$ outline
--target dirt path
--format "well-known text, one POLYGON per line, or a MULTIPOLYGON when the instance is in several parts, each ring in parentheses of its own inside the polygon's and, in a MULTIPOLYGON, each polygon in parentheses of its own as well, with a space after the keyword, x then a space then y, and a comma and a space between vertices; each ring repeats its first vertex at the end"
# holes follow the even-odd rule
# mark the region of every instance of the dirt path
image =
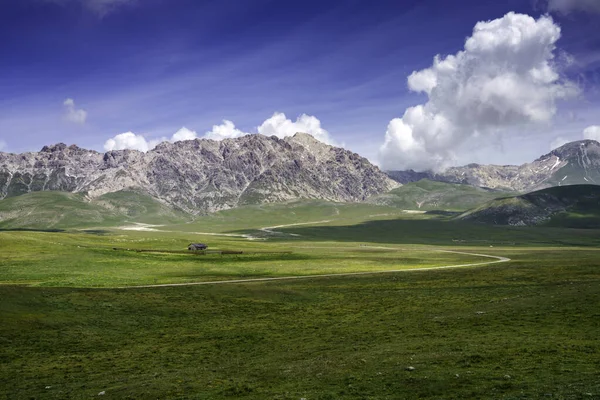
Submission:
POLYGON ((507 262, 511 261, 511 258, 482 254, 445 250, 433 250, 439 252, 461 254, 494 259, 494 261, 444 266, 395 270, 373 271, 346 273, 309 275, 299 276, 273 277, 244 279, 217 281, 211 281, 184 283, 162 284, 119 287, 115 289, 159 288, 164 287, 194 286, 201 285, 232 284, 290 280, 307 279, 315 279, 333 277, 340 277, 366 275, 389 274, 404 272, 421 271, 445 269, 471 267, 481 266, 507 262))
MULTIPOLYGON (((331 222, 331 220, 325 220, 319 221, 287 224, 267 227, 258 228, 257 230, 271 235, 285 235, 298 237, 298 234, 279 232, 275 229, 297 226, 319 224, 331 222)), ((162 232, 174 232, 174 231, 154 229, 165 225, 154 225, 139 223, 134 223, 130 225, 116 227, 116 229, 130 231, 162 232)), ((233 237, 243 238, 249 240, 265 240, 266 238, 255 236, 251 234, 214 233, 206 232, 186 232, 186 233, 198 235, 233 237)))
MULTIPOLYGON (((321 221, 316 221, 310 222, 296 223, 281 225, 260 228, 259 230, 270 234, 275 234, 282 235, 286 233, 274 231, 276 230, 276 229, 288 227, 307 225, 311 225, 322 224, 331 222, 331 220, 325 220, 321 221)), ((286 235, 293 236, 299 236, 301 235, 289 233, 286 235)))

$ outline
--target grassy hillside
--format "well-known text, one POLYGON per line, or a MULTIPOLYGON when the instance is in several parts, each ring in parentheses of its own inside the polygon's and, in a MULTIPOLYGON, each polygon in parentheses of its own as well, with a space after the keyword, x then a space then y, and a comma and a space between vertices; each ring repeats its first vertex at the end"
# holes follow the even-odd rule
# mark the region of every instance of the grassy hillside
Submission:
POLYGON ((131 191, 119 191, 106 194, 92 201, 93 204, 103 207, 120 216, 124 216, 130 221, 141 222, 151 224, 162 224, 171 223, 189 220, 189 215, 174 209, 160 202, 145 194, 131 191))
POLYGON ((424 179, 419 181, 406 184, 385 194, 374 196, 367 201, 371 203, 411 210, 466 210, 475 207, 498 197, 506 196, 507 192, 500 191, 475 187, 467 185, 437 182, 424 179))
POLYGON ((349 223, 372 219, 385 218, 402 215, 402 211, 393 207, 359 203, 337 203, 318 200, 301 200, 287 203, 252 205, 244 206, 207 215, 194 217, 185 213, 172 209, 147 195, 137 192, 123 191, 106 194, 90 201, 81 194, 48 191, 30 193, 0 200, 0 229, 62 229, 92 227, 109 227, 133 222, 150 224, 167 225, 166 229, 181 231, 224 232, 257 230, 263 227, 328 220, 349 223))
POLYGON ((128 221, 151 223, 160 222, 175 222, 185 220, 185 216, 167 207, 145 195, 133 192, 118 192, 105 195, 91 202, 85 199, 84 194, 46 191, 28 193, 23 195, 0 200, 0 229, 59 229, 96 226, 112 226, 128 221))
POLYGON ((518 196, 497 199, 464 213, 457 218, 461 220, 498 225, 538 225, 580 228, 600 228, 600 186, 592 185, 573 185, 569 186, 554 187, 518 196))

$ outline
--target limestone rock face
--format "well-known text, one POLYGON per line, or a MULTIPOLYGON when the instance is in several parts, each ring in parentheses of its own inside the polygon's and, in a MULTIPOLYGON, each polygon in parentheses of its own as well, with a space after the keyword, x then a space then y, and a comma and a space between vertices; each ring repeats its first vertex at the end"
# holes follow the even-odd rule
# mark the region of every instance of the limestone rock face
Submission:
POLYGON ((518 166, 512 165, 487 165, 471 164, 460 167, 452 167, 443 172, 437 173, 430 171, 420 172, 410 171, 387 171, 388 176, 400 183, 407 183, 426 178, 432 180, 451 183, 469 184, 473 186, 526 192, 554 186, 560 186, 578 184, 593 184, 600 185, 600 143, 593 140, 584 140, 569 143, 560 147, 530 163, 518 166))
POLYGON ((129 189, 141 190, 164 203, 193 214, 211 212, 243 205, 276 202, 305 198, 348 202, 361 201, 373 195, 386 192, 400 185, 388 177, 367 160, 352 152, 324 144, 307 134, 299 133, 294 136, 282 139, 260 135, 252 135, 220 141, 201 139, 172 143, 165 142, 146 153, 133 150, 124 150, 101 153, 63 144, 44 147, 40 152, 19 154, 0 153, 0 199, 35 191, 50 190, 85 193, 92 199, 108 193, 129 189))

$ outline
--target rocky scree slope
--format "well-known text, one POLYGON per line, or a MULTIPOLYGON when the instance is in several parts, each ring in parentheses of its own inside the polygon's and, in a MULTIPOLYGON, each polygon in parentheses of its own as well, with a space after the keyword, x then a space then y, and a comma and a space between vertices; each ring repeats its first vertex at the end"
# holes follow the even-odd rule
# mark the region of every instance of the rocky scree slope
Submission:
POLYGON ((405 171, 387 171, 388 176, 400 183, 407 183, 425 179, 442 182, 466 184, 477 187, 484 187, 502 190, 509 190, 523 192, 531 191, 549 187, 579 184, 595 184, 600 185, 600 143, 593 140, 583 140, 566 144, 539 158, 531 163, 527 163, 519 166, 509 165, 488 165, 470 164, 466 166, 450 168, 443 172, 437 173, 431 171, 417 172, 411 170, 405 171))
POLYGON ((101 153, 63 144, 44 147, 40 152, 19 154, 0 153, 0 199, 30 192, 51 190, 85 194, 91 200, 105 194, 125 190, 142 191, 164 203, 189 213, 198 214, 232 208, 240 205, 279 202, 303 198, 346 202, 361 201, 373 195, 386 192, 400 185, 389 178, 367 160, 352 152, 321 143, 308 134, 299 133, 283 139, 254 135, 220 141, 201 139, 173 143, 165 142, 146 153, 133 150, 124 150, 101 153))

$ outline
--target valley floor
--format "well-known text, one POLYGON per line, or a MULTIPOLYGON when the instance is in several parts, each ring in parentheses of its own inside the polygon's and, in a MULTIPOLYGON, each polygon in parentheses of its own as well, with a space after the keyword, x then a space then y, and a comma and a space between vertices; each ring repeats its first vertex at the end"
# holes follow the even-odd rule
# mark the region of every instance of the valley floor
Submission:
MULTIPOLYGON (((214 399, 219 398, 273 399, 532 398, 599 398, 600 332, 600 239, 597 231, 585 230, 490 228, 408 218, 402 219, 287 227, 281 230, 300 236, 272 235, 268 240, 250 241, 237 237, 197 236, 197 227, 189 226, 190 232, 171 232, 100 230, 60 232, 0 231, 0 399, 81 399, 104 393, 104 398, 214 399), (187 243, 207 240, 211 250, 241 250, 243 254, 188 255, 187 243), (356 274, 360 275, 186 286, 190 283, 298 277, 319 274, 356 274), (479 255, 499 257, 488 265, 443 269, 437 267, 487 263, 479 255), (142 285, 166 285, 162 287, 112 289, 142 285)), ((221 231, 245 234, 252 228, 221 231)))

